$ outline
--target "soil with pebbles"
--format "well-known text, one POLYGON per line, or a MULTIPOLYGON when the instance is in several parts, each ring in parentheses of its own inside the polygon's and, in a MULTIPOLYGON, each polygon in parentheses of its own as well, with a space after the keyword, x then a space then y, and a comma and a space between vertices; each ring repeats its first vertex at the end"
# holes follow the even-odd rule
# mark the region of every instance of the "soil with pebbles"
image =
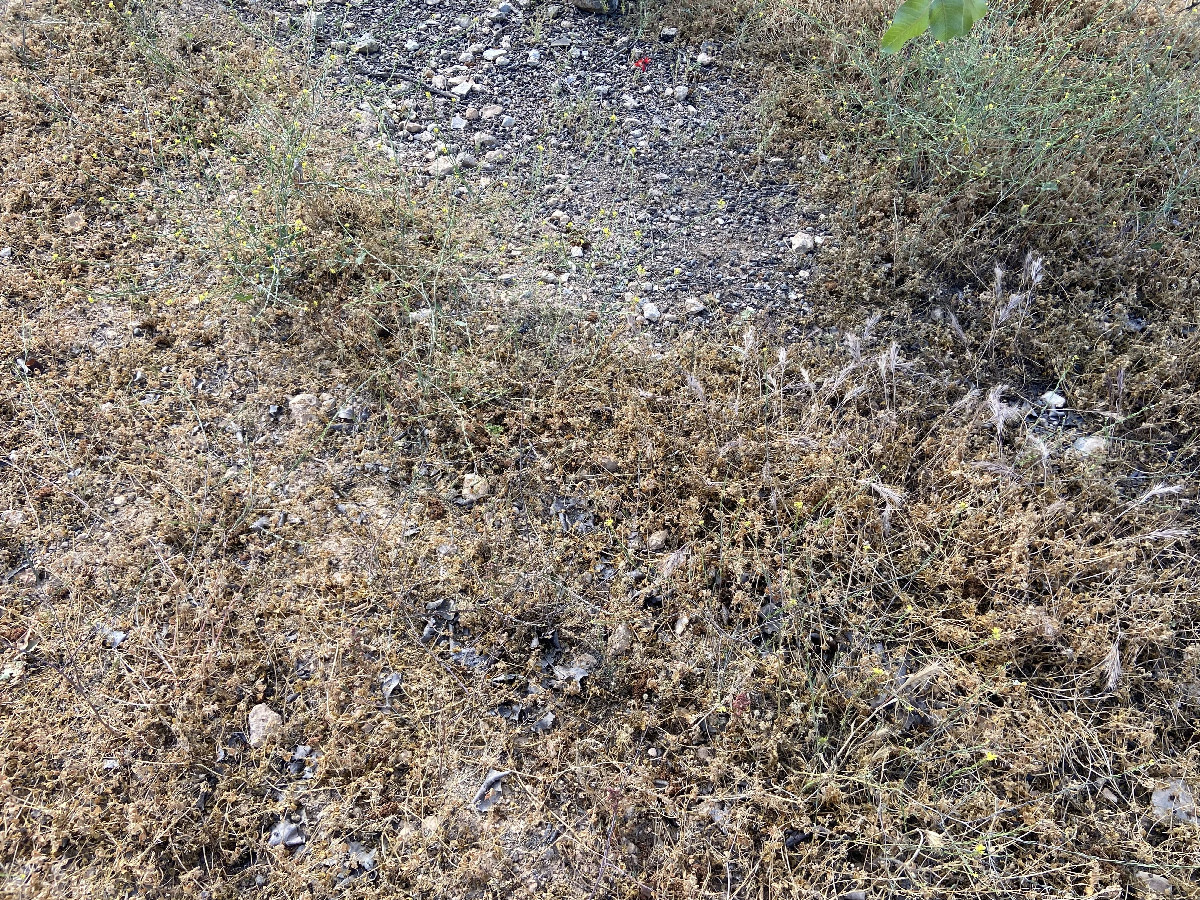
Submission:
POLYGON ((770 321, 795 338, 810 318, 806 287, 816 275, 815 246, 826 216, 806 198, 782 159, 764 157, 757 139, 760 129, 746 103, 749 92, 713 44, 685 45, 670 26, 643 26, 634 15, 602 15, 555 3, 489 5, 481 0, 427 0, 423 4, 329 3, 307 17, 295 8, 276 11, 294 27, 311 28, 317 49, 336 54, 344 96, 358 96, 359 138, 410 171, 416 180, 444 179, 463 200, 487 203, 487 196, 503 192, 503 215, 524 224, 562 236, 567 252, 538 266, 500 265, 492 274, 514 298, 598 305, 614 304, 645 314, 640 323, 661 325, 727 315, 770 321), (792 237, 804 231, 797 250, 792 237))

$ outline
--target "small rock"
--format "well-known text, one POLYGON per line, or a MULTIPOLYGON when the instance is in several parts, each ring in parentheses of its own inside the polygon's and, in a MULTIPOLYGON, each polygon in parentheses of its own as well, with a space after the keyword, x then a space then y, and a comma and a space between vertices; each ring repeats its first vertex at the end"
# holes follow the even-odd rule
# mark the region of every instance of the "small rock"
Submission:
POLYGON ((714 60, 714 57, 706 52, 702 51, 696 57, 697 64, 701 66, 707 66, 712 64, 714 60))
POLYGON ((475 58, 473 53, 469 50, 461 52, 457 60, 461 64, 469 65, 473 63, 475 58))
POLYGON ((480 113, 478 109, 473 106, 469 106, 462 114, 463 118, 469 122, 473 122, 480 119, 480 113))
POLYGON ((303 26, 309 29, 314 30, 322 28, 325 23, 324 13, 319 10, 307 10, 301 18, 303 26))
POLYGON ((661 317, 661 313, 657 305, 651 301, 647 301, 642 304, 641 311, 643 317, 649 322, 657 322, 661 317))
POLYGON ((455 114, 450 121, 450 128, 453 130, 461 130, 465 129, 467 125, 467 120, 463 117, 455 114))
POLYGON ((654 552, 662 549, 670 538, 670 534, 669 530, 663 529, 655 532, 647 539, 646 547, 650 551, 654 552))
POLYGON ((7 246, 0 250, 0 260, 8 261, 13 255, 13 250, 11 246, 7 246))
POLYGON ((675 100, 679 102, 686 100, 689 94, 689 89, 687 85, 680 85, 675 87, 672 93, 675 100))
POLYGON ((419 49, 420 45, 418 41, 410 38, 405 44, 405 50, 408 52, 413 52, 419 49))
POLYGON ((1175 779, 1152 792, 1151 801, 1159 821, 1169 821, 1173 820, 1186 824, 1200 824, 1200 806, 1195 799, 1187 783, 1181 779, 1175 779))
POLYGON ((623 656, 631 650, 634 642, 634 634, 631 628, 624 624, 619 624, 610 636, 608 642, 608 651, 611 656, 623 656))
POLYGON ((315 394, 304 393, 290 397, 288 404, 291 415, 296 424, 303 426, 315 422, 319 416, 319 401, 315 394))
POLYGON ((1073 449, 1083 457, 1090 457, 1104 452, 1108 446, 1107 440, 1101 436, 1097 435, 1091 435, 1078 438, 1073 442, 1073 449))
POLYGON ((505 55, 505 50, 498 48, 492 48, 484 51, 482 55, 484 60, 490 62, 494 62, 501 57, 505 55))
POLYGON ((478 161, 473 155, 464 151, 459 153, 456 159, 458 165, 464 168, 474 168, 478 166, 478 161))
POLYGON ((481 111, 481 117, 485 120, 495 118, 503 114, 504 108, 498 104, 488 104, 483 107, 481 111))
POLYGON ((486 132, 479 132, 474 135, 474 143, 477 149, 489 149, 496 146, 497 140, 494 135, 486 132))
POLYGON ((539 50, 535 49, 531 49, 528 53, 528 58, 527 60, 530 65, 538 65, 541 61, 541 54, 539 50))
POLYGON ((812 252, 816 249, 817 243, 816 237, 812 234, 801 230, 790 238, 791 250, 806 253, 812 252))
POLYGON ((476 501, 488 496, 490 488, 488 480, 486 477, 471 473, 464 475, 461 494, 463 499, 469 501, 476 501))
POLYGON ((510 115, 505 115, 501 121, 501 127, 505 129, 512 129, 516 124, 515 118, 510 115))
POLYGON ((1066 398, 1052 390, 1050 390, 1041 395, 1040 399, 1043 405, 1052 410, 1058 410, 1063 408, 1066 404, 1066 398))
POLYGON ((687 314, 692 315, 696 315, 704 313, 707 309, 704 303, 695 298, 689 298, 685 300, 684 307, 687 314))
POLYGON ((454 160, 446 156, 440 156, 429 165, 426 171, 431 175, 435 177, 444 177, 452 173, 455 168, 455 164, 454 160))
POLYGON ((418 134, 425 131, 425 126, 419 122, 409 121, 404 126, 405 131, 411 134, 418 134))
POLYGON ((252 748, 259 748, 275 737, 282 728, 283 721, 282 716, 265 704, 259 703, 250 710, 248 718, 249 732, 249 743, 252 748))
POLYGON ((483 158, 483 162, 492 165, 503 163, 506 158, 505 152, 501 149, 493 149, 484 154, 483 158))
POLYGON ((454 86, 450 90, 451 93, 458 97, 465 98, 475 87, 474 83, 468 80, 454 86))
POLYGON ((660 35, 660 39, 665 42, 670 42, 675 40, 678 34, 678 29, 674 27, 666 27, 661 30, 660 35))
POLYGON ((1148 893, 1166 897, 1172 893, 1172 887, 1169 881, 1161 875, 1153 874, 1143 871, 1138 871, 1135 876, 1141 884, 1144 890, 1148 893))
POLYGON ((369 31, 358 38, 351 49, 352 53, 358 55, 371 55, 379 52, 380 48, 380 44, 369 31))
POLYGON ((282 846, 290 848, 299 846, 304 844, 306 840, 300 827, 291 821, 284 819, 275 824, 268 839, 268 847, 282 846))
POLYGON ((611 11, 613 5, 611 0, 570 0, 572 6, 582 11, 605 14, 611 11))

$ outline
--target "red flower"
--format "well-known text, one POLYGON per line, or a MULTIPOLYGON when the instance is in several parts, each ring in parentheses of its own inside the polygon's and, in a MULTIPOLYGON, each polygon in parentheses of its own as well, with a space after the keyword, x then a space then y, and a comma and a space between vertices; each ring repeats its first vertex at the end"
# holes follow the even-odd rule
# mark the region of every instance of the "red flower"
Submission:
POLYGON ((649 57, 643 57, 633 62, 633 67, 644 73, 651 61, 649 57))

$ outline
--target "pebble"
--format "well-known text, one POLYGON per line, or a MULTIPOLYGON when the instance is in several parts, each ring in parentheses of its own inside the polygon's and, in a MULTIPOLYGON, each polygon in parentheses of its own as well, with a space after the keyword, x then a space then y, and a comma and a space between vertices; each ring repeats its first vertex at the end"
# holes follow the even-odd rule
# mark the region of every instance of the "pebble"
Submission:
POLYGON ((450 158, 446 156, 440 156, 431 163, 427 168, 427 172, 434 177, 443 177, 453 172, 455 168, 455 162, 450 158))
POLYGON ((662 529, 651 534, 647 540, 646 546, 649 551, 653 552, 663 549, 669 539, 670 535, 670 530, 662 529))
POLYGON ((250 710, 248 718, 249 743, 252 748, 257 748, 261 747, 274 738, 282 729, 283 720, 282 716, 267 705, 259 703, 250 710))
POLYGON ((684 303, 685 312, 690 315, 697 315, 706 312, 706 307, 704 303, 695 298, 688 298, 684 303))
POLYGON ((473 473, 469 473, 464 476, 461 495, 464 500, 471 501, 477 501, 489 495, 490 486, 487 478, 473 473))
POLYGON ((363 55, 370 55, 378 53, 380 49, 379 43, 369 31, 357 39, 351 50, 352 54, 363 55))
POLYGON ((791 237, 790 242, 791 250, 805 253, 812 252, 816 249, 817 243, 816 237, 811 233, 804 231, 800 231, 791 237))
POLYGON ((405 44, 405 50, 408 52, 414 52, 420 48, 420 43, 414 39, 408 39, 405 44))
POLYGON ((685 85, 679 85, 673 89, 673 95, 675 100, 681 102, 687 98, 689 94, 689 88, 685 85))
POLYGON ((654 302, 647 301, 642 304, 641 311, 643 317, 649 322, 657 322, 661 317, 661 312, 658 306, 654 302))
POLYGON ((1076 439, 1072 445, 1075 451, 1085 458, 1102 453, 1108 448, 1108 441, 1100 435, 1088 435, 1076 439))
POLYGON ((493 48, 484 51, 482 55, 484 60, 490 62, 494 62, 501 57, 505 55, 505 50, 497 48, 493 48))
POLYGON ((712 64, 714 60, 714 57, 706 52, 702 51, 697 55, 696 60, 697 64, 701 66, 708 66, 712 64))
POLYGON ((450 128, 453 130, 462 130, 466 128, 467 124, 467 120, 463 116, 454 115, 450 122, 450 128))
POLYGON ((608 13, 610 10, 610 0, 570 0, 572 6, 579 10, 597 13, 608 13))
POLYGON ((494 135, 486 132, 480 132, 474 135, 474 143, 477 149, 489 149, 496 146, 497 140, 494 135))
POLYGON ((1067 402, 1066 398, 1051 389, 1039 397, 1043 405, 1052 410, 1058 410, 1063 408, 1067 402))
POLYGON ((675 40, 678 34, 678 29, 673 27, 666 27, 661 30, 660 35, 660 39, 665 42, 670 42, 675 40))
POLYGON ((315 422, 319 416, 319 401, 316 395, 311 393, 302 393, 289 398, 288 404, 291 415, 296 424, 303 426, 315 422))
POLYGON ((625 624, 620 624, 614 630, 608 639, 608 651, 611 656, 623 656, 631 650, 634 642, 635 636, 631 628, 625 624))
POLYGON ((528 63, 531 65, 538 65, 541 61, 541 55, 540 51, 536 49, 533 49, 528 52, 528 63))
POLYGON ((350 46, 348 42, 340 40, 332 42, 331 49, 336 53, 343 53, 348 52, 350 46))
POLYGON ((496 104, 488 104, 483 107, 481 111, 481 117, 486 120, 500 116, 504 111, 503 106, 496 104))
POLYGON ((510 129, 516 126, 516 120, 510 115, 505 115, 501 121, 501 127, 505 129, 510 129))

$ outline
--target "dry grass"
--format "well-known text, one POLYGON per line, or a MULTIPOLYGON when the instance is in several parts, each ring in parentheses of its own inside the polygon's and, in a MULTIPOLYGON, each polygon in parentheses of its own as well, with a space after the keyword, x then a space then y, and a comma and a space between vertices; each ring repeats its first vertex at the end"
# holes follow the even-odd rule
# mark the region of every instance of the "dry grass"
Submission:
MULTIPOLYGON (((0 227, 15 256, 0 271, 13 375, 5 377, 0 526, 5 577, 0 615, 0 852, 8 897, 303 896, 812 897, 863 891, 869 896, 1125 895, 1165 877, 1180 896, 1196 896, 1200 835, 1161 790, 1180 780, 1197 790, 1200 645, 1194 458, 1172 441, 1109 423, 1107 452, 1085 458, 1068 446, 1077 433, 1023 405, 1019 392, 946 373, 945 347, 903 351, 869 326, 838 345, 780 346, 758 328, 679 334, 657 349, 636 328, 575 311, 483 308, 456 281, 462 237, 426 212, 443 206, 347 155, 305 69, 228 22, 207 18, 207 52, 174 39, 197 19, 175 6, 131 49, 121 11, 49 5, 22 11, 40 22, 3 61, 10 118, 0 151, 24 173, 0 227), (246 91, 219 90, 168 129, 142 126, 221 70, 246 91), (283 715, 282 732, 260 749, 247 746, 247 712, 262 701, 283 715), (490 769, 507 771, 501 801, 484 814, 472 802, 490 769), (200 145, 146 167, 147 151, 199 131, 200 145), (83 161, 103 138, 92 176, 56 162, 70 145, 83 161), (297 826, 303 845, 269 847, 280 821, 297 826), (69 235, 58 224, 78 208, 88 227, 69 235), (136 79, 161 80, 146 109, 136 79), (410 322, 408 308, 432 303, 432 315, 410 322), (200 159, 210 120, 220 138, 200 159), (485 477, 486 497, 463 499, 485 477)), ((1080 403, 1082 426, 1112 422, 1080 403)))

